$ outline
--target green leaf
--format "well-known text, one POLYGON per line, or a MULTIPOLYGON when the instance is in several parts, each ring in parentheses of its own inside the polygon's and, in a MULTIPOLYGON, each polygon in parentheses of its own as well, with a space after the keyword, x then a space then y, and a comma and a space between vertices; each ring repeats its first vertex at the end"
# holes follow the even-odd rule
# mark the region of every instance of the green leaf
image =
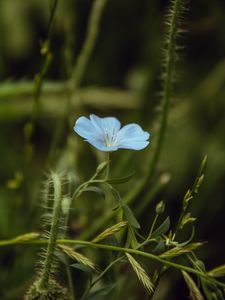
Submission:
POLYGON ((89 186, 85 188, 82 192, 93 192, 98 194, 104 199, 106 198, 105 191, 98 187, 94 186, 89 186))
POLYGON ((200 279, 202 287, 203 290, 207 300, 224 300, 224 291, 222 292, 218 286, 213 282, 210 281, 210 277, 208 280, 204 278, 201 277, 200 279))
POLYGON ((135 174, 135 172, 132 172, 132 173, 125 177, 119 178, 108 179, 107 182, 110 184, 120 184, 128 182, 135 174))
POLYGON ((87 299, 90 300, 96 300, 105 299, 106 296, 109 295, 116 286, 116 284, 114 283, 110 284, 109 284, 105 286, 94 291, 88 295, 87 299))
POLYGON ((137 229, 140 229, 140 226, 137 220, 132 211, 128 205, 124 203, 123 202, 121 206, 123 213, 124 219, 127 220, 130 226, 137 229))
POLYGON ((115 189, 110 185, 107 187, 109 187, 113 197, 116 201, 116 205, 119 205, 117 204, 121 205, 122 201, 121 197, 118 191, 115 189))
POLYGON ((134 229, 130 226, 128 228, 128 234, 126 243, 126 247, 130 247, 131 244, 131 248, 136 249, 139 247, 139 244, 136 238, 136 234, 134 229))
POLYGON ((152 238, 150 239, 155 238, 164 234, 169 230, 170 226, 170 219, 168 216, 161 225, 152 233, 151 237, 152 238))
POLYGON ((163 253, 161 252, 165 251, 166 248, 165 241, 161 239, 159 239, 157 244, 152 251, 154 253, 163 253))
POLYGON ((75 264, 71 264, 70 267, 80 270, 85 273, 89 276, 92 274, 93 270, 89 267, 83 264, 77 263, 73 263, 75 264))

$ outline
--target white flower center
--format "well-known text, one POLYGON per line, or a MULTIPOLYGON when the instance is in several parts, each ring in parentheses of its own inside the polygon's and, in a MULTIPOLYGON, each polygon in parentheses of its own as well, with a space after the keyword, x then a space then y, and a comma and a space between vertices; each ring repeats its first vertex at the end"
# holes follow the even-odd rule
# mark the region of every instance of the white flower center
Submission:
POLYGON ((106 147, 110 147, 115 146, 115 143, 117 138, 117 134, 114 128, 112 131, 110 131, 107 129, 109 128, 105 128, 104 139, 104 143, 106 147))

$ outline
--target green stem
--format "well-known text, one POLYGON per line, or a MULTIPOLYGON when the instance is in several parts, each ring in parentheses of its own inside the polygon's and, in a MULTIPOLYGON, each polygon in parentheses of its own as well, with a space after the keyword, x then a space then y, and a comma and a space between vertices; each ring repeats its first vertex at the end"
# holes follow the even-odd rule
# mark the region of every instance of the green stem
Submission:
POLYGON ((204 156, 204 157, 198 170, 197 175, 191 189, 184 195, 183 199, 183 203, 182 210, 179 217, 176 227, 174 231, 174 238, 175 238, 181 226, 181 223, 190 205, 191 201, 197 192, 199 183, 199 179, 204 175, 205 167, 206 169, 207 156, 204 156), (188 199, 185 198, 188 197, 188 199))
POLYGON ((39 282, 39 290, 47 288, 54 258, 54 254, 56 247, 56 242, 58 233, 59 223, 61 211, 62 195, 61 186, 61 182, 60 178, 56 173, 52 173, 51 175, 53 183, 54 191, 54 203, 52 221, 51 220, 50 236, 48 240, 47 252, 46 253, 45 259, 43 265, 43 270, 40 281, 39 282))
MULTIPOLYGON (((81 245, 89 247, 102 249, 125 253, 130 253, 135 255, 139 255, 159 262, 166 266, 172 267, 177 269, 186 271, 197 275, 207 279, 224 288, 225 284, 218 281, 211 277, 206 273, 197 270, 187 266, 175 263, 176 262, 169 261, 153 254, 141 251, 140 250, 121 247, 110 245, 103 244, 99 244, 87 241, 79 240, 60 239, 56 240, 57 245, 58 244, 80 245, 81 245)), ((43 240, 39 240, 25 241, 15 242, 15 238, 13 243, 12 244, 12 240, 6 241, 0 241, 0 246, 4 246, 14 244, 19 244, 42 245, 48 243, 48 240, 42 239, 43 240)))
POLYGON ((169 106, 170 106, 172 91, 175 69, 176 55, 177 37, 179 32, 180 26, 180 21, 183 10, 183 0, 175 0, 171 2, 171 7, 169 16, 167 21, 168 25, 168 29, 167 46, 165 58, 165 79, 163 83, 162 97, 161 108, 160 121, 160 125, 158 137, 156 142, 156 146, 154 150, 153 157, 151 162, 148 177, 149 180, 153 176, 157 166, 162 150, 162 148, 168 123, 169 106))
MULTIPOLYGON (((95 248, 109 250, 117 252, 128 253, 141 256, 146 257, 155 261, 157 261, 163 264, 163 265, 175 268, 179 270, 183 270, 197 275, 201 277, 205 278, 224 288, 225 284, 218 281, 211 277, 206 273, 197 270, 187 266, 175 263, 176 262, 169 261, 153 254, 145 252, 135 249, 121 247, 110 245, 103 244, 99 244, 87 241, 79 240, 59 239, 60 240, 56 240, 57 244, 81 245, 90 247, 95 248)), ((46 244, 47 240, 36 240, 32 241, 24 242, 24 244, 46 244)))
POLYGON ((85 182, 78 186, 78 187, 75 191, 72 197, 72 200, 80 196, 84 189, 88 187, 89 184, 96 183, 103 183, 104 185, 105 181, 106 180, 98 180, 96 179, 95 181, 94 177, 95 179, 94 175, 91 179, 85 182))
POLYGON ((110 162, 110 152, 107 152, 107 165, 106 170, 105 181, 107 181, 109 177, 110 162))
POLYGON ((160 157, 168 123, 169 108, 170 106, 172 90, 174 75, 175 71, 176 53, 176 42, 180 27, 180 20, 183 10, 183 0, 173 0, 172 3, 169 16, 167 22, 168 26, 168 30, 166 43, 165 56, 165 65, 164 67, 165 71, 162 92, 161 108, 161 112, 159 118, 159 132, 157 138, 155 147, 153 151, 153 155, 150 164, 148 173, 145 178, 136 185, 130 192, 126 197, 127 201, 132 201, 138 197, 145 187, 149 185, 149 183, 153 176, 157 167, 158 162, 160 157))
POLYGON ((84 72, 89 59, 92 52, 96 43, 97 38, 99 30, 99 25, 103 10, 105 6, 106 2, 106 0, 95 0, 94 4, 93 5, 88 23, 87 35, 80 53, 77 59, 77 61, 73 71, 72 70, 72 75, 70 80, 69 83, 70 90, 76 92, 78 88, 83 77, 84 72))
POLYGON ((148 235, 147 240, 149 240, 150 239, 154 229, 156 223, 159 215, 157 213, 154 219, 150 230, 148 235))
POLYGON ((34 124, 40 110, 41 103, 40 102, 41 90, 42 92, 43 79, 45 76, 52 60, 52 54, 50 50, 51 36, 54 18, 56 12, 58 1, 59 0, 54 0, 52 5, 51 6, 50 11, 50 15, 47 32, 47 37, 42 46, 40 51, 44 58, 41 68, 38 74, 35 75, 34 84, 34 99, 31 112, 30 120, 25 124, 24 129, 25 144, 24 151, 25 158, 29 161, 31 158, 33 153, 32 152, 33 148, 31 143, 31 139, 33 134, 35 124, 34 124))
POLYGON ((75 300, 75 295, 74 290, 72 277, 71 272, 69 265, 69 261, 67 257, 66 258, 66 262, 65 260, 66 266, 66 271, 68 282, 69 289, 70 293, 72 299, 75 300))
MULTIPOLYGON (((94 224, 85 231, 84 231, 80 234, 79 238, 85 239, 89 239, 89 238, 94 236, 107 222, 115 216, 115 212, 111 210, 104 213, 105 214, 98 219, 97 218, 94 224)), ((155 197, 162 189, 168 181, 162 180, 161 181, 161 177, 156 183, 154 187, 150 190, 140 207, 137 208, 136 212, 137 216, 141 214, 146 207, 155 197)), ((128 198, 124 197, 124 202, 128 204, 132 204, 134 202, 135 198, 128 198)))
POLYGON ((90 291, 98 281, 100 281, 103 276, 118 262, 122 260, 124 256, 120 257, 111 262, 104 270, 90 285, 82 297, 81 300, 85 300, 87 297, 90 291))
MULTIPOLYGON (((69 221, 69 218, 72 200, 71 196, 72 194, 72 185, 73 179, 71 174, 70 173, 67 175, 68 181, 68 189, 67 191, 68 195, 64 200, 64 202, 66 198, 66 207, 64 207, 63 214, 64 214, 63 219, 63 233, 62 238, 66 238, 66 234, 69 221)), ((69 289, 70 293, 72 299, 75 300, 75 293, 74 288, 71 271, 69 263, 69 257, 65 256, 65 265, 68 282, 69 289)))

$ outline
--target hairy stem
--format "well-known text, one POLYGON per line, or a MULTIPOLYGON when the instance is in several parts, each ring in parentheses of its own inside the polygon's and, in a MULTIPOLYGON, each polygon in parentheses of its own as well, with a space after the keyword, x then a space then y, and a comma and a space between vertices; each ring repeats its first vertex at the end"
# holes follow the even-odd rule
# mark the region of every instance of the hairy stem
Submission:
POLYGON ((53 182, 54 192, 54 200, 53 213, 51 222, 50 235, 48 242, 47 250, 43 266, 44 265, 42 274, 41 278, 39 282, 39 290, 44 289, 48 287, 49 278, 51 273, 52 266, 54 259, 54 255, 56 247, 56 242, 58 233, 59 223, 61 213, 62 193, 61 186, 61 182, 60 178, 56 173, 52 173, 51 176, 53 182))
POLYGON ((167 24, 166 46, 165 53, 165 59, 162 91, 161 106, 159 118, 159 130, 151 161, 150 162, 149 170, 145 178, 141 181, 126 195, 127 201, 131 201, 132 198, 137 198, 143 190, 149 183, 155 173, 157 166, 162 150, 163 144, 165 137, 168 121, 169 109, 171 100, 173 83, 174 79, 176 57, 177 57, 176 51, 177 43, 177 39, 180 28, 180 20, 184 9, 184 5, 183 0, 172 0, 170 9, 166 24, 167 24))
POLYGON ((180 22, 184 8, 184 0, 172 0, 168 18, 167 22, 168 26, 167 25, 168 34, 166 42, 165 67, 164 65, 165 72, 163 84, 162 95, 161 107, 160 122, 159 132, 156 143, 156 147, 155 147, 152 160, 150 166, 148 177, 149 180, 153 175, 156 169, 162 150, 162 148, 168 123, 168 117, 170 104, 171 100, 175 69, 176 56, 177 38, 179 33, 180 27, 180 22))

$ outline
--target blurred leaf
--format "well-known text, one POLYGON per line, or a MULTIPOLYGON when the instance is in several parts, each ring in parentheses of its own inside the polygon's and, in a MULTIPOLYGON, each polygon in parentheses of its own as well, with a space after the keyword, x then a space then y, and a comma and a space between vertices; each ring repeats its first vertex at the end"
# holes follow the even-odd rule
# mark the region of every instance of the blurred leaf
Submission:
POLYGON ((129 225, 133 227, 134 228, 139 229, 140 227, 140 226, 137 220, 132 211, 128 205, 124 203, 122 203, 121 207, 123 212, 124 218, 124 219, 128 221, 129 225))
POLYGON ((166 245, 164 240, 160 239, 157 240, 157 245, 154 247, 152 251, 154 252, 152 253, 161 253, 166 250, 166 245))
POLYGON ((131 246, 131 248, 136 249, 139 247, 139 244, 136 237, 136 233, 134 229, 134 227, 133 229, 130 225, 128 228, 128 232, 126 244, 125 246, 126 248, 131 246))
POLYGON ((70 267, 80 270, 85 273, 89 276, 90 276, 93 270, 91 270, 93 269, 83 264, 79 263, 74 263, 76 264, 71 264, 70 267))
POLYGON ((122 205, 122 200, 120 195, 119 192, 110 185, 109 186, 109 187, 113 197, 116 201, 116 205, 120 205, 118 206, 122 205))
MULTIPOLYGON (((0 120, 5 120, 20 119, 29 116, 32 110, 33 88, 33 82, 20 82, 16 83, 7 82, 0 84, 0 120)), ((79 95, 84 106, 88 106, 93 108, 102 109, 106 108, 111 109, 115 108, 123 110, 131 109, 136 109, 139 105, 138 100, 135 94, 129 91, 120 90, 116 88, 104 87, 99 88, 97 87, 80 88, 79 95)), ((44 82, 40 102, 42 109, 40 113, 44 115, 48 115, 50 117, 57 117, 62 116, 64 112, 65 104, 62 98, 66 98, 65 86, 63 82, 44 82)), ((77 99, 75 95, 71 98, 71 107, 70 112, 76 111, 77 105, 77 99)))
POLYGON ((117 284, 113 283, 111 284, 105 285, 105 286, 98 289, 90 293, 87 297, 88 300, 96 300, 105 299, 105 297, 111 293, 116 287, 117 284))
POLYGON ((81 191, 84 192, 93 192, 99 194, 104 200, 106 196, 105 194, 105 191, 102 189, 98 187, 94 186, 89 186, 87 187, 81 191))
POLYGON ((24 176, 22 172, 21 171, 17 171, 15 174, 14 178, 9 180, 8 180, 6 184, 9 189, 18 189, 21 185, 24 179, 24 176))
POLYGON ((128 182, 135 174, 135 172, 134 172, 129 175, 125 177, 112 179, 108 179, 107 182, 111 184, 120 184, 128 182))
POLYGON ((152 239, 158 237, 158 236, 162 236, 164 234, 169 230, 170 226, 170 219, 168 216, 164 221, 152 234, 150 238, 152 239))

